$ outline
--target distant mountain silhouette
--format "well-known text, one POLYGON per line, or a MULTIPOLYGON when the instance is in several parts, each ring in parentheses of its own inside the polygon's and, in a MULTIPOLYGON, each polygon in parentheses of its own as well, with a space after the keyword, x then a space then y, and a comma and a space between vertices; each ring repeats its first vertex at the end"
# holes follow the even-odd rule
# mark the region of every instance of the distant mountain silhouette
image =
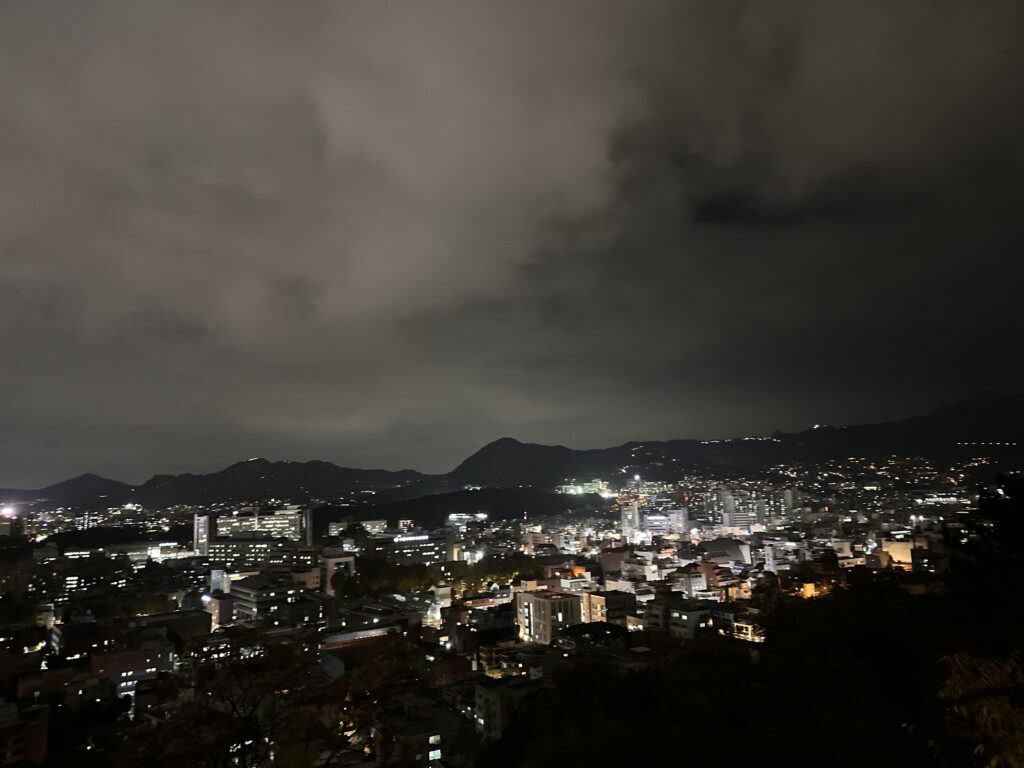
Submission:
POLYGON ((27 502, 43 499, 66 505, 114 506, 130 502, 151 506, 169 506, 181 504, 206 504, 224 501, 256 501, 273 498, 298 501, 338 498, 359 491, 387 491, 423 480, 426 476, 412 470, 397 471, 352 469, 321 461, 299 462, 273 462, 260 458, 239 462, 213 474, 157 475, 137 487, 92 475, 85 475, 37 490, 0 490, 0 501, 27 502))
POLYGON ((610 478, 636 472, 652 479, 672 477, 681 467, 761 467, 783 462, 814 462, 850 456, 918 455, 942 459, 983 454, 1024 455, 1024 397, 983 392, 963 402, 945 406, 929 414, 896 422, 837 427, 823 426, 796 433, 777 433, 771 436, 710 441, 683 440, 632 442, 613 448, 586 450, 523 443, 507 437, 488 444, 453 470, 448 477, 460 483, 505 487, 521 485, 553 486, 571 479, 610 478))
MULTIPOLYGON (((89 473, 48 486, 38 491, 13 493, 36 495, 38 497, 59 499, 68 504, 91 503, 101 499, 108 499, 112 505, 125 503, 129 498, 132 491, 131 486, 121 482, 105 478, 89 473)), ((2 492, 6 501, 8 492, 2 492)))
POLYGON ((587 450, 575 450, 562 446, 550 446, 520 442, 507 436, 490 443, 468 458, 450 473, 449 477, 457 483, 490 486, 506 486, 529 485, 550 486, 562 483, 566 477, 588 476, 596 471, 605 473, 621 465, 626 446, 614 448, 587 450))
POLYGON ((152 478, 139 488, 140 498, 147 504, 194 504, 222 500, 256 500, 270 498, 304 500, 314 498, 328 498, 358 491, 376 491, 398 487, 423 479, 423 474, 410 470, 397 471, 353 469, 322 461, 296 462, 279 461, 273 462, 260 458, 236 463, 217 473, 206 475, 159 475, 152 478))
POLYGON ((525 443, 506 436, 483 447, 446 475, 427 475, 411 470, 392 471, 345 468, 323 461, 296 462, 250 459, 211 474, 156 475, 139 487, 88 474, 37 490, 0 490, 0 502, 26 502, 44 499, 54 504, 108 506, 132 502, 152 506, 277 499, 296 501, 333 500, 366 490, 368 499, 386 502, 457 491, 468 485, 511 488, 526 486, 549 488, 570 480, 611 479, 637 473, 652 479, 673 477, 681 468, 719 467, 752 468, 787 462, 814 462, 849 456, 917 455, 942 459, 977 455, 1024 456, 1024 397, 983 392, 967 400, 943 407, 926 415, 895 422, 838 427, 824 426, 793 433, 713 441, 679 440, 628 443, 615 447, 589 450, 525 443))

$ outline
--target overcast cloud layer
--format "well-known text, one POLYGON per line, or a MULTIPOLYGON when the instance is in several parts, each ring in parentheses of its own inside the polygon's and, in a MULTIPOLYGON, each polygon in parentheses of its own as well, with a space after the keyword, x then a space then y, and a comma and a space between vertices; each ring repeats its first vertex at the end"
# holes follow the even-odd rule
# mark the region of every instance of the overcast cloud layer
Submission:
POLYGON ((586 447, 646 438, 722 436, 909 415, 982 389, 1020 390, 1020 279, 1024 4, 1014 1, 644 2, 81 2, 0 2, 0 486, 33 486, 89 470, 137 482, 158 471, 209 471, 249 455, 444 472, 481 444, 502 435, 586 447))

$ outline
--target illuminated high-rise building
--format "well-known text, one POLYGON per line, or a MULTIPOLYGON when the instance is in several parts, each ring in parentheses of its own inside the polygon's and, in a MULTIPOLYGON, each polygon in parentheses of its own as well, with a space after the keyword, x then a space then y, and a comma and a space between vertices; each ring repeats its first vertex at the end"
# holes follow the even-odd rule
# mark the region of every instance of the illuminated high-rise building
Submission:
POLYGON ((194 533, 193 542, 195 555, 206 556, 209 554, 209 544, 216 536, 216 525, 215 518, 208 514, 197 514, 194 518, 194 533))

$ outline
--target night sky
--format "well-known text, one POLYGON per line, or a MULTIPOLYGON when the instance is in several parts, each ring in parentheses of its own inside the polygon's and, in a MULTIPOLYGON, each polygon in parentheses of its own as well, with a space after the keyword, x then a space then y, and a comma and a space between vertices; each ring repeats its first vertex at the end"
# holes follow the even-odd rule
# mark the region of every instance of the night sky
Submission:
POLYGON ((76 2, 0 2, 0 487, 40 485, 88 470, 136 482, 156 472, 209 471, 250 456, 442 472, 497 436, 591 448, 636 439, 728 436, 908 416, 986 389, 1020 392, 1024 138, 1024 3, 867 0, 567 2, 76 2))

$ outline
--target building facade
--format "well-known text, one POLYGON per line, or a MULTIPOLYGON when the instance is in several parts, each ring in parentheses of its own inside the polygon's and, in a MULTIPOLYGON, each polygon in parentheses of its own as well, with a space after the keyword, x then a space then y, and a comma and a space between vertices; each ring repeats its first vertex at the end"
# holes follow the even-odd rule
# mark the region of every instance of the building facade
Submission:
POLYGON ((550 644, 559 629, 581 623, 582 619, 582 603, 580 595, 549 591, 537 591, 516 593, 516 614, 520 638, 527 642, 550 644))

